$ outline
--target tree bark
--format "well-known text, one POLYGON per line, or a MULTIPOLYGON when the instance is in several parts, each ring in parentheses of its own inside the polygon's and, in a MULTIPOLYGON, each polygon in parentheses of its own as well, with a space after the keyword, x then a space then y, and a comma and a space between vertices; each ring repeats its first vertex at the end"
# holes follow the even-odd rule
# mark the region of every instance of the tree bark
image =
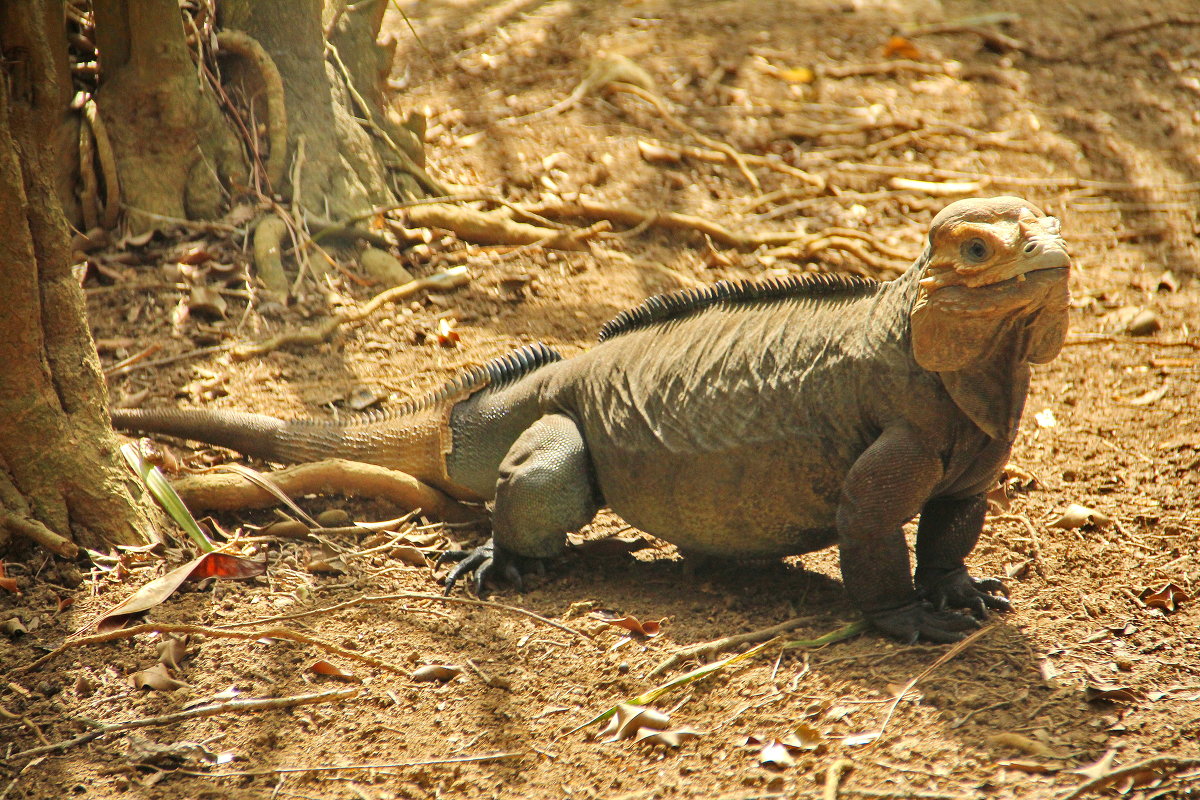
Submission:
POLYGON ((131 230, 145 230, 160 224, 143 212, 177 218, 210 219, 219 216, 225 205, 228 185, 245 184, 247 171, 242 151, 211 93, 204 91, 188 49, 182 17, 176 0, 92 0, 102 81, 95 98, 115 150, 123 203, 131 230))
POLYGON ((129 472, 122 463, 108 420, 105 384, 86 321, 83 293, 69 266, 68 230, 56 189, 59 156, 54 146, 63 115, 63 71, 56 60, 66 51, 54 46, 55 37, 63 37, 63 4, 54 0, 29 0, 21 3, 0 2, 0 51, 7 57, 0 77, 0 253, 0 361, 5 366, 0 372, 0 545, 14 534, 39 540, 64 556, 73 554, 75 544, 91 547, 145 542, 151 525, 144 509, 135 501, 129 472), (10 54, 20 54, 19 62, 7 58, 10 54))

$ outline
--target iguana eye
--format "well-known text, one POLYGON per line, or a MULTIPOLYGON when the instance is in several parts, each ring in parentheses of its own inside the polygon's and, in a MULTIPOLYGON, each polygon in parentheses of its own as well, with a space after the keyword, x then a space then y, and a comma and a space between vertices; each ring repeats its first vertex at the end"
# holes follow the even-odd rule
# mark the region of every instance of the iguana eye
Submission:
POLYGON ((968 240, 961 245, 960 252, 964 259, 973 263, 980 263, 988 259, 991 254, 991 248, 982 238, 973 238, 968 240))

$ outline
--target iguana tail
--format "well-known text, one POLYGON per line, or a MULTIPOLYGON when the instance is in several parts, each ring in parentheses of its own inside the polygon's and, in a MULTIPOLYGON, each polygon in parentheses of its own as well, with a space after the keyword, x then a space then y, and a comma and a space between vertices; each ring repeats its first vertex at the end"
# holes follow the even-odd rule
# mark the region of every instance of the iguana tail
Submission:
POLYGON ((283 420, 266 415, 222 410, 157 408, 153 409, 114 409, 110 412, 113 426, 119 430, 163 434, 229 448, 248 456, 283 463, 305 463, 334 457, 369 463, 403 471, 446 491, 459 499, 478 499, 475 492, 465 488, 447 473, 446 457, 453 445, 451 414, 458 403, 482 392, 490 392, 513 383, 540 368, 562 359, 559 353, 543 345, 535 343, 467 371, 432 393, 385 411, 358 415, 344 421, 304 420, 283 420))

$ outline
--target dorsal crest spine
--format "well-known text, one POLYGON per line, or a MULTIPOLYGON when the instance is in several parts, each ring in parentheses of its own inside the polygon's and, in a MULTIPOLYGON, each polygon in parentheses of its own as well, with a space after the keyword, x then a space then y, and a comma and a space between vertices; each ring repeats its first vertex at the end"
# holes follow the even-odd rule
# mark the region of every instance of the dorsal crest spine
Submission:
POLYGON ((789 276, 761 281, 721 281, 711 286, 656 295, 633 308, 623 311, 603 326, 598 338, 602 342, 624 333, 645 328, 670 320, 679 319, 720 304, 745 304, 808 297, 857 297, 871 294, 881 286, 881 282, 855 276, 821 273, 803 276, 789 276))

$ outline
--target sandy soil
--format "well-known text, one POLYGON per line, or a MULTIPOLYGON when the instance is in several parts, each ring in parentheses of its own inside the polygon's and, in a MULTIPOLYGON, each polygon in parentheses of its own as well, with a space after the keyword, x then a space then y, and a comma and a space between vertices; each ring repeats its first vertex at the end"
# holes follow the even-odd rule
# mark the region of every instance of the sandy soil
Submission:
MULTIPOLYGON (((280 622, 267 621, 372 596, 439 591, 434 575, 405 544, 478 543, 487 530, 404 525, 398 534, 339 539, 340 564, 293 540, 245 545, 271 558, 266 578, 186 588, 148 616, 152 622, 264 629, 280 624, 343 649, 334 654, 305 643, 193 637, 174 677, 187 685, 170 692, 132 689, 130 676, 159 662, 157 634, 72 649, 31 673, 19 670, 185 556, 179 549, 87 573, 42 559, 9 567, 25 593, 0 592, 0 621, 19 618, 29 630, 0 648, 0 741, 6 754, 73 737, 100 723, 170 714, 207 701, 284 697, 358 687, 357 696, 284 709, 236 712, 102 737, 32 763, 6 762, 0 788, 10 798, 499 798, 835 797, 1061 798, 1105 768, 1080 772, 1105 757, 1117 768, 1162 755, 1176 760, 1083 796, 1195 797, 1200 730, 1200 530, 1200 245, 1200 51, 1194 2, 1159 2, 1152 18, 1120 1, 1003 4, 1017 21, 986 26, 1009 39, 963 31, 914 35, 892 46, 919 63, 900 65, 884 48, 899 30, 995 11, 995 3, 947 0, 425 2, 400 0, 419 42, 398 15, 387 24, 398 40, 396 113, 425 113, 431 173, 529 205, 577 199, 698 215, 743 233, 856 230, 858 249, 736 251, 689 232, 648 229, 594 241, 585 252, 468 247, 439 233, 404 254, 418 276, 465 262, 474 274, 469 286, 400 306, 326 345, 233 364, 216 354, 114 378, 112 397, 318 416, 365 390, 393 401, 422 392, 463 368, 534 340, 579 353, 607 318, 653 293, 723 279, 843 269, 888 278, 917 255, 928 219, 953 197, 907 181, 972 183, 969 194, 1021 194, 1060 218, 1075 261, 1071 341, 1054 363, 1038 368, 1015 452, 1012 507, 990 519, 970 563, 977 574, 1006 575, 1015 606, 967 648, 904 646, 868 634, 819 649, 770 650, 657 700, 673 728, 702 732, 676 747, 593 738, 575 728, 599 712, 662 682, 648 671, 680 647, 804 617, 792 636, 811 640, 854 621, 832 551, 782 563, 685 566, 671 548, 577 548, 520 592, 500 587, 492 598, 573 628, 580 636, 509 610, 408 599, 364 601, 280 622), (758 187, 734 166, 688 156, 668 164, 645 159, 638 144, 711 148, 629 93, 594 92, 551 114, 595 66, 620 55, 645 71, 674 117, 702 135, 817 176, 825 188, 760 164, 747 165, 758 187), (1071 530, 1051 526, 1072 503, 1094 509, 1112 521, 1071 530), (659 636, 630 638, 600 615, 662 622, 659 636), (795 735, 790 765, 763 762, 763 744, 795 735), (450 681, 414 682, 409 673, 431 663, 462 668, 450 681), (349 684, 309 670, 323 658, 363 680, 349 684), (437 324, 455 318, 458 346, 438 345, 437 324), (1145 594, 1176 585, 1176 611, 1145 594)), ((246 307, 232 296, 225 321, 170 322, 179 295, 152 263, 88 285, 93 323, 107 365, 159 342, 163 358, 228 338, 263 336, 375 291, 346 279, 290 309, 246 307)), ((345 509, 360 519, 389 519, 396 509, 334 497, 305 500, 306 510, 345 509)), ((247 537, 274 515, 256 511, 219 520, 247 537)), ((583 534, 590 541, 625 527, 606 512, 583 534)))

